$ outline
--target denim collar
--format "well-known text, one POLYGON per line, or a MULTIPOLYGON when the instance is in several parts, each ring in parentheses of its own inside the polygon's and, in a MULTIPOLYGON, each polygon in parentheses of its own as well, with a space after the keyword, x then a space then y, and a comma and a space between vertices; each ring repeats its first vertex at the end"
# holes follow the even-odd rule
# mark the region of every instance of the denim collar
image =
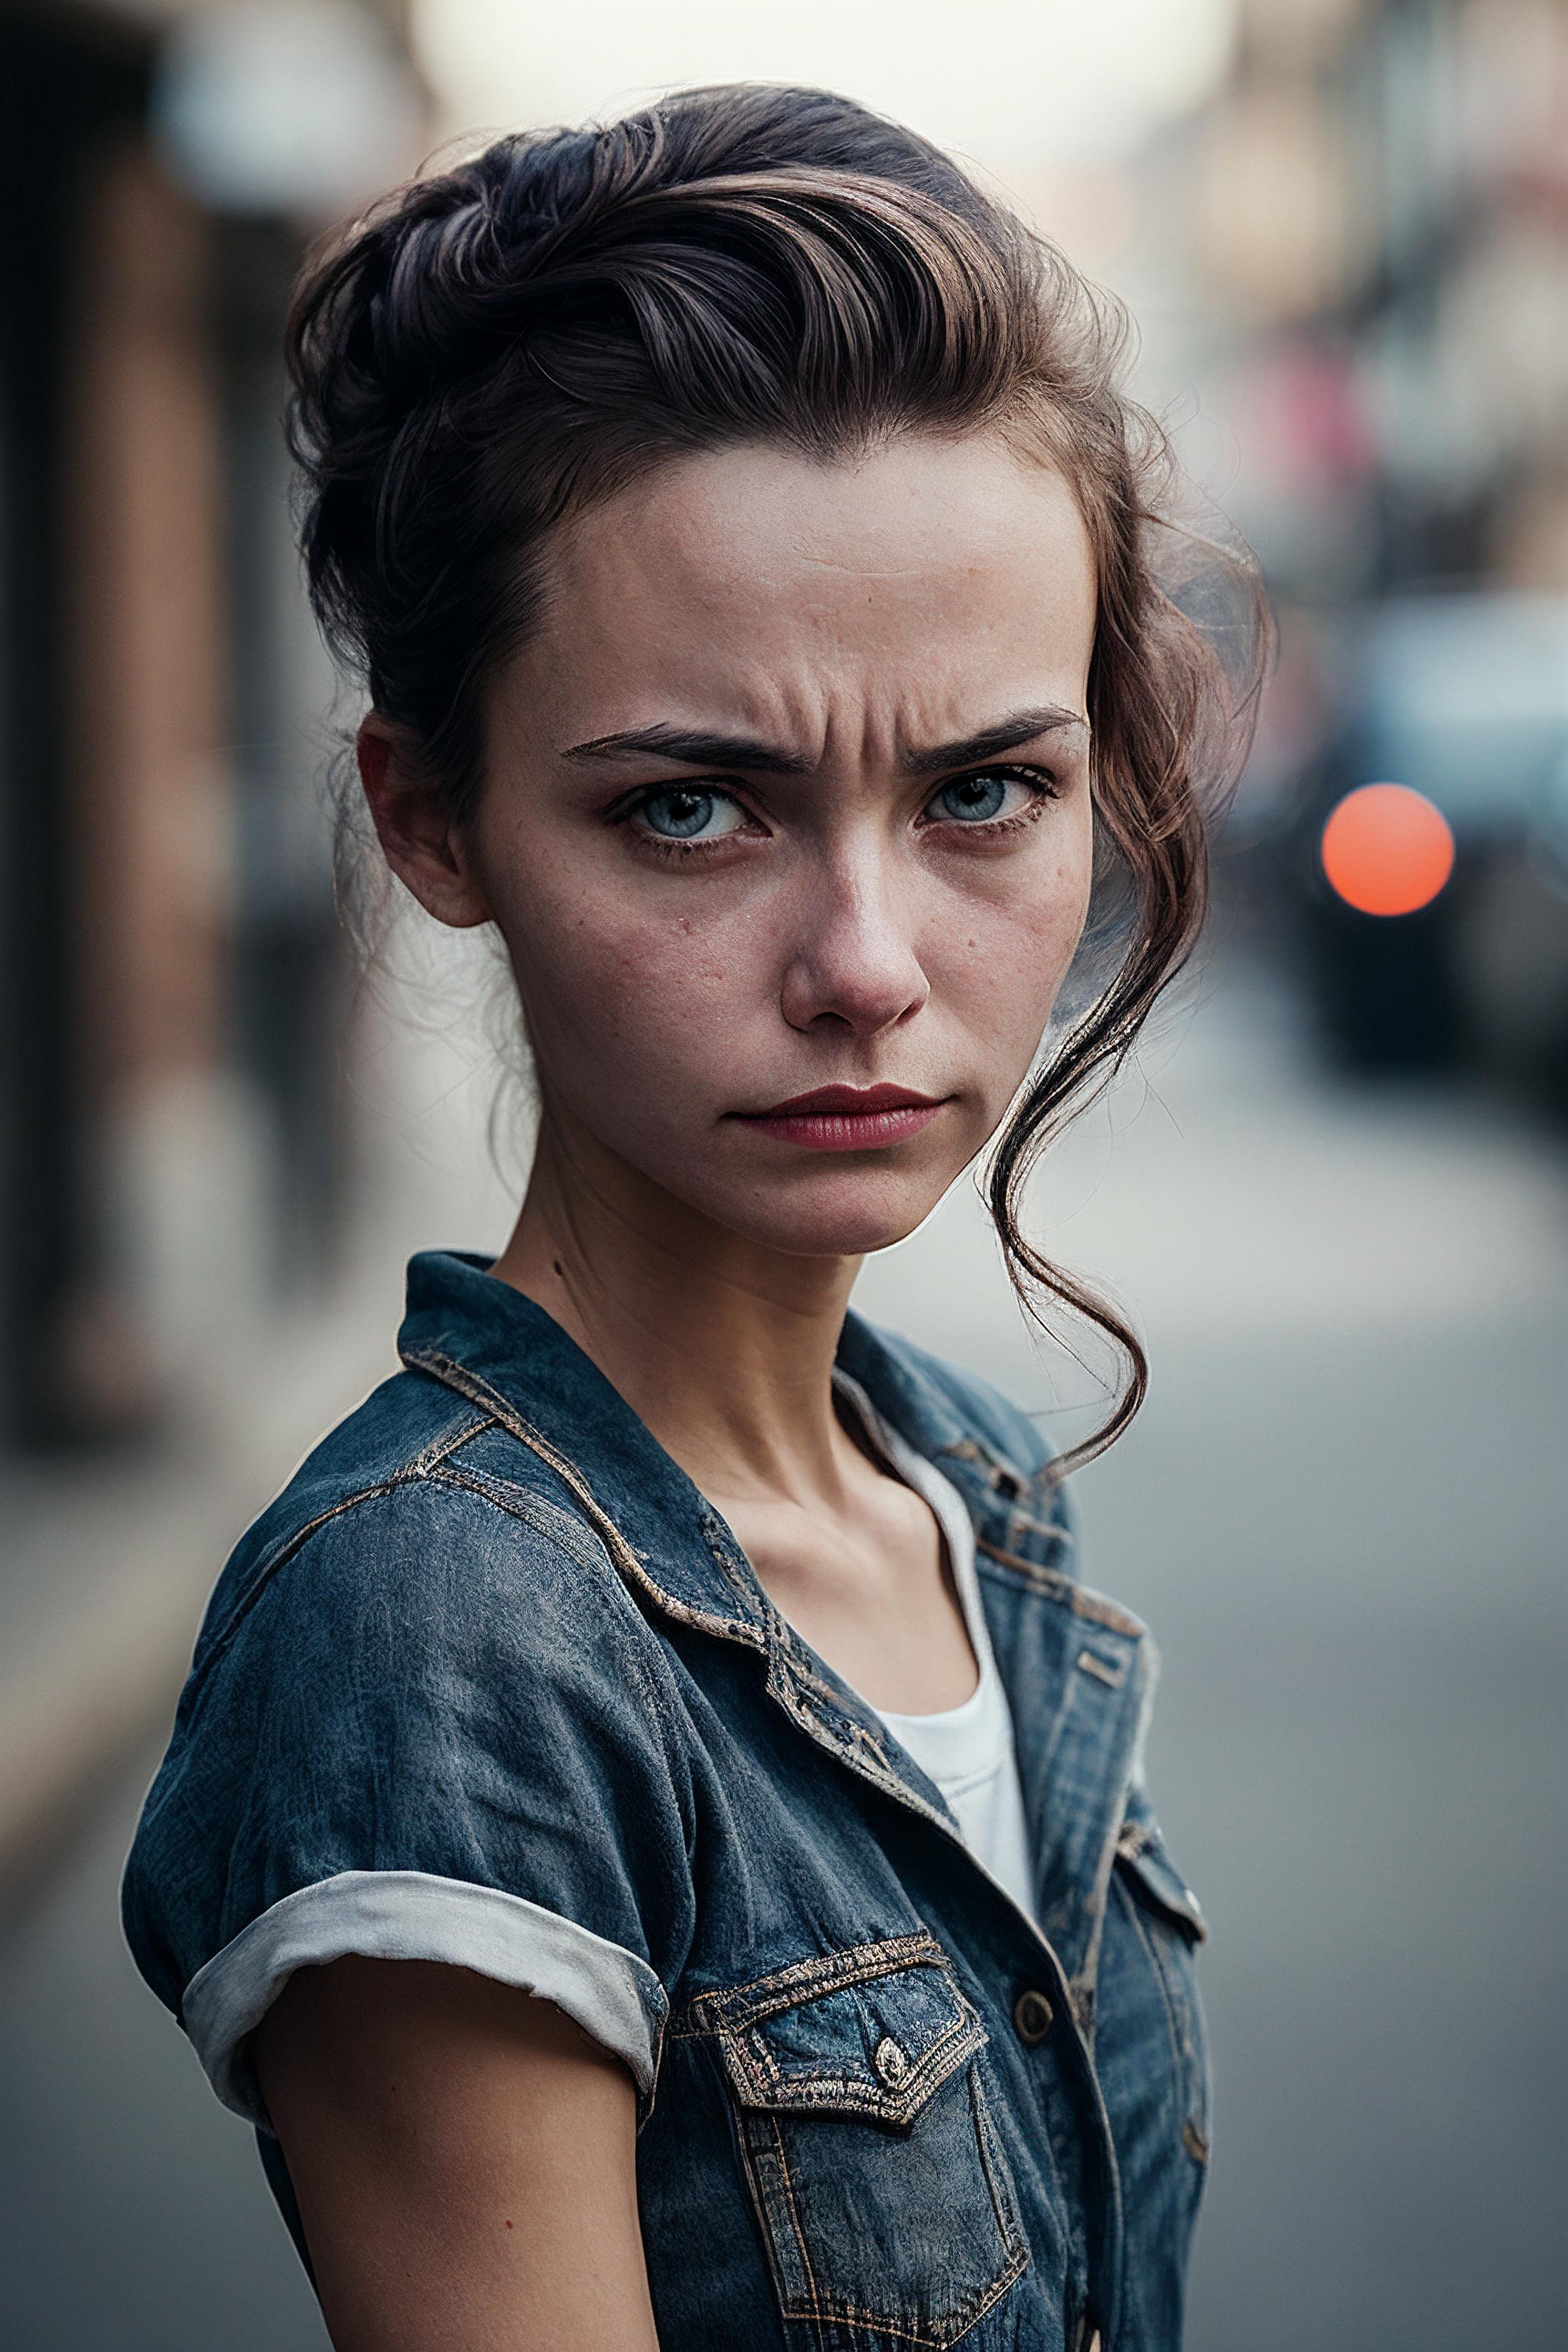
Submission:
MULTIPOLYGON (((602 1372, 545 1309, 488 1271, 489 1261, 470 1253, 432 1251, 415 1255, 408 1268, 407 1311, 398 1339, 399 1355, 408 1367, 434 1374, 506 1425, 521 1422, 575 1478, 626 1541, 640 1584, 674 1616, 760 1647, 791 1636, 720 1516, 602 1372)), ((837 1360, 904 1439, 926 1458, 962 1454, 965 1428, 950 1401, 894 1358, 871 1328, 852 1312, 846 1318, 837 1360)))
MULTIPOLYGON (((851 1770, 964 1844, 945 1799, 864 1699, 804 1642, 768 1598, 725 1522, 599 1370, 546 1311, 488 1273, 489 1261, 467 1254, 426 1252, 413 1259, 399 1350, 407 1366, 440 1380, 531 1449, 572 1493, 630 1589, 665 1616, 751 1648, 764 1664, 767 1694, 805 1734, 851 1770)), ((1090 2034, 1100 1931, 1154 1673, 1153 1656, 1139 1621, 1078 1585, 1056 1562, 1065 1531, 1020 1471, 981 1438, 937 1382, 853 1312, 847 1317, 837 1358, 889 1424, 959 1486, 974 1523, 982 1569, 1017 1605, 986 1609, 999 1666, 1010 1695, 1026 1794, 1036 1786, 1045 1883, 1055 1891, 1039 1928, 1084 2033, 1090 2034), (1065 1618, 1070 1635, 1064 1656, 1045 1634, 1045 1620, 1065 1618)))
MULTIPOLYGON (((397 1343, 405 1364, 439 1379, 521 1439, 554 1471, 595 1527, 621 1575, 649 1604, 674 1620, 752 1648, 765 1659, 767 1693, 802 1729, 863 1777, 956 1835, 956 1824, 939 1790, 898 1746, 868 1704, 808 1646, 771 1601, 726 1523, 587 1356, 542 1307, 488 1273, 489 1260, 463 1252, 426 1252, 409 1263, 407 1313, 397 1343)), ((851 1312, 847 1318, 837 1358, 887 1421, 926 1458, 952 1454, 943 1469, 967 1471, 964 1424, 952 1404, 910 1367, 899 1363, 870 1326, 851 1312)))

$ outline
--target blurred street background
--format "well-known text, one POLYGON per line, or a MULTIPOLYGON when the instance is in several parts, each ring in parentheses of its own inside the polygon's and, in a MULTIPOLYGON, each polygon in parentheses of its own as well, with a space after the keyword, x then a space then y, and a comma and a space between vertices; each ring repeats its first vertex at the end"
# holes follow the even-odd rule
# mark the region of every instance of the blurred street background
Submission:
MULTIPOLYGON (((500 1246, 526 1158, 525 1119, 492 1121, 491 968, 406 926, 373 979, 356 973, 331 900, 329 763, 345 720, 295 580, 278 419, 287 289, 308 240, 455 137, 616 111, 661 86, 739 78, 828 83, 904 118, 977 163, 1138 317, 1140 396, 1167 422, 1196 485, 1258 548, 1280 620, 1280 661, 1226 841, 1214 940, 1125 1080, 1047 1165, 1035 1211, 1041 1238, 1133 1307, 1153 1358, 1152 1401, 1129 1438, 1079 1481, 1088 1575, 1152 1623, 1165 1661, 1151 1777, 1173 1845, 1206 1908, 1217 2130, 1194 2294, 1190 2352, 1558 2352, 1568 2308, 1564 1917, 1568 1510, 1568 10, 1560 0, 0 0, 0 2342, 18 2352, 319 2352, 326 2339, 241 2126, 220 2110, 119 1943, 116 1877, 211 1583, 232 1538, 317 1434, 390 1366, 405 1255, 421 1245, 500 1246), (1320 848, 1330 814, 1367 783, 1415 790, 1453 842, 1452 876, 1423 907, 1368 914, 1329 886, 1320 848)), ((974 1365, 1071 1430, 1082 1389, 1028 1344, 969 1188, 862 1278, 868 1310, 974 1365)))

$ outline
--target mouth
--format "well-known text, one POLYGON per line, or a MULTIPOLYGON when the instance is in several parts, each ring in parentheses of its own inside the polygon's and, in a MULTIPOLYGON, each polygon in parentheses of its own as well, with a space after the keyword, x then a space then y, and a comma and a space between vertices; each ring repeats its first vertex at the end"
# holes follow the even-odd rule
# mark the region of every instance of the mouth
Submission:
POLYGON ((931 1124, 952 1097, 931 1097, 910 1088, 884 1084, 864 1088, 835 1084, 787 1099, 760 1112, 731 1114, 740 1124, 781 1142, 814 1150, 847 1151, 877 1150, 909 1139, 931 1124))

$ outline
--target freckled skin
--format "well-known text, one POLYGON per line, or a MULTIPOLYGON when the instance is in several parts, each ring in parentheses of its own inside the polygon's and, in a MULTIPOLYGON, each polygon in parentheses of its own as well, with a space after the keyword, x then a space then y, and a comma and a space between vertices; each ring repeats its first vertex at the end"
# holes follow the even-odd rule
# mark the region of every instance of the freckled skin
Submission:
POLYGON ((860 1254, 910 1233, 994 1130, 1030 1064, 1085 919, 1092 845, 1088 749, 1081 737, 1048 736, 1003 756, 1049 772, 1054 794, 1000 838, 925 818, 943 776, 908 777, 903 751, 959 740, 1017 709, 1050 705, 1083 714, 1096 610, 1091 551, 1072 495, 1059 475, 988 438, 954 443, 909 439, 855 465, 748 447, 668 467, 581 520, 552 557, 548 618, 495 681, 489 702, 486 784, 459 858, 467 898, 436 907, 449 920, 498 920, 525 1005, 546 1114, 582 1156, 626 1171, 728 1233, 788 1254, 860 1254), (733 1119, 826 1084, 894 1082, 943 1098, 944 1110, 921 1134, 880 1150, 831 1156, 786 1149, 733 1119), (778 744, 808 763, 798 776, 696 768, 662 756, 579 764, 561 756, 569 747, 659 723, 778 744), (748 829, 718 845, 662 852, 605 812, 638 787, 700 783, 731 792, 748 829))

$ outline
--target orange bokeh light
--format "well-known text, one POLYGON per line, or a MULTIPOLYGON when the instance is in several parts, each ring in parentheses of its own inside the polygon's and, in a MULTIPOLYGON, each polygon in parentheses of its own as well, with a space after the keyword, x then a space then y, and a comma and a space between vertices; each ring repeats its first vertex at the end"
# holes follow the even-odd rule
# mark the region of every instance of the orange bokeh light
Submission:
POLYGON ((1321 863, 1329 882, 1341 898, 1358 911, 1377 916, 1406 915, 1432 903, 1448 880, 1454 865, 1455 846, 1451 829, 1440 811, 1421 793, 1400 784, 1379 782, 1358 788, 1341 800, 1326 822, 1321 841, 1321 863))

